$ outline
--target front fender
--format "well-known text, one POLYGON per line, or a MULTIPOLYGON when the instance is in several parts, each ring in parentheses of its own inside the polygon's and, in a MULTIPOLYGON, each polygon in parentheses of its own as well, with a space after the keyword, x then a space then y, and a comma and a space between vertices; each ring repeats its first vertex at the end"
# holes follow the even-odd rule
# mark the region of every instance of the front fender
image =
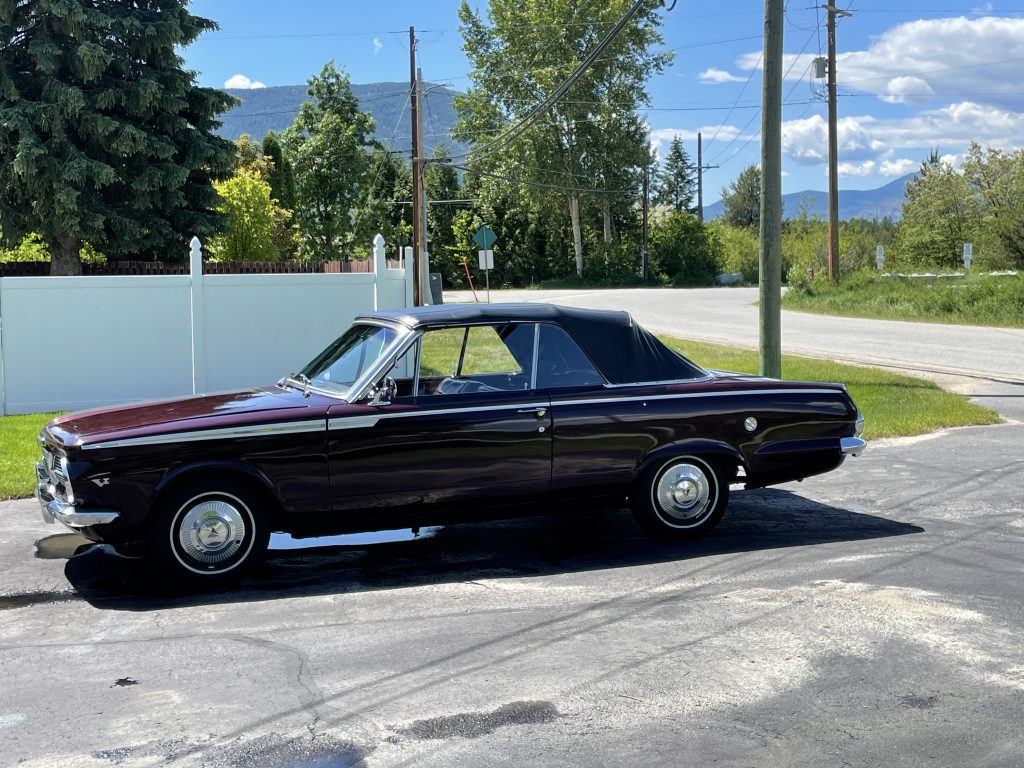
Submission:
POLYGON ((240 473, 255 481, 264 489, 276 498, 277 494, 275 486, 265 473, 258 468, 241 461, 224 459, 209 460, 179 464, 165 473, 155 488, 153 498, 158 498, 170 486, 179 480, 191 475, 208 474, 214 474, 221 472, 240 473))

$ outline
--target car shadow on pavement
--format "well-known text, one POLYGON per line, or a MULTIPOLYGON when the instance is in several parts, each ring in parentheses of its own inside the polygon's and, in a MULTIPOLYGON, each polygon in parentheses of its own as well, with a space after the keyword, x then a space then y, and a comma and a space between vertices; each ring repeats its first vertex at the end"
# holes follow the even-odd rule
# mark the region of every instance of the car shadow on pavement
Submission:
POLYGON ((693 542, 653 539, 634 522, 628 511, 565 514, 506 521, 425 529, 425 535, 401 541, 341 546, 315 546, 304 549, 272 550, 259 568, 235 585, 201 593, 185 593, 164 583, 145 560, 122 557, 100 544, 80 547, 65 565, 65 575, 80 596, 99 609, 146 611, 178 606, 246 602, 470 581, 586 571, 685 560, 731 553, 890 537, 923 532, 921 527, 874 515, 821 504, 778 488, 735 493, 724 518, 710 536, 693 542))

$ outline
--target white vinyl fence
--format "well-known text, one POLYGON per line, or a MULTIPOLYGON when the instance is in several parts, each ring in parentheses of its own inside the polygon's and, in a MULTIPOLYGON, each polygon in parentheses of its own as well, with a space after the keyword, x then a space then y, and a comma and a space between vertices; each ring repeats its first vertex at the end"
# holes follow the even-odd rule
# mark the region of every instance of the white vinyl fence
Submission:
POLYGON ((270 383, 300 368, 343 331, 357 314, 378 309, 399 308, 412 305, 412 273, 408 259, 404 269, 387 269, 382 236, 374 239, 374 272, 366 273, 203 275, 199 240, 192 241, 190 276, 0 277, 0 413, 5 415, 80 409, 134 401, 220 391, 270 383))

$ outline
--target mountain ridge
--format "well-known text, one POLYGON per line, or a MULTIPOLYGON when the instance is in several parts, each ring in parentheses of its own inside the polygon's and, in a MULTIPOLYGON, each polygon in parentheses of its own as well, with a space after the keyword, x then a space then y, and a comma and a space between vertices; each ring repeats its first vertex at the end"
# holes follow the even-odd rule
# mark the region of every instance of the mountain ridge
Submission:
MULTIPOLYGON (((877 188, 865 190, 840 190, 839 199, 839 219, 844 220, 856 218, 871 219, 880 219, 888 217, 894 221, 901 220, 906 184, 917 176, 917 171, 900 177, 877 188)), ((783 195, 783 218, 794 218, 805 205, 809 216, 828 218, 828 191, 807 189, 783 195)), ((704 207, 704 215, 707 220, 717 219, 722 216, 724 209, 721 200, 704 207)))
MULTIPOLYGON (((309 100, 306 84, 286 86, 272 86, 256 89, 223 89, 242 103, 220 115, 221 126, 216 132, 222 137, 234 140, 247 133, 253 141, 261 141, 268 131, 281 132, 291 125, 303 102, 309 100)), ((411 123, 408 107, 410 89, 408 83, 382 81, 368 84, 351 84, 352 91, 359 101, 360 109, 372 113, 376 125, 375 138, 389 149, 408 153, 411 149, 411 123)), ((468 147, 451 139, 449 134, 457 121, 452 101, 458 92, 443 86, 425 85, 430 89, 423 97, 424 105, 423 128, 426 153, 432 155, 436 147, 444 145, 452 155, 465 151, 468 147)))

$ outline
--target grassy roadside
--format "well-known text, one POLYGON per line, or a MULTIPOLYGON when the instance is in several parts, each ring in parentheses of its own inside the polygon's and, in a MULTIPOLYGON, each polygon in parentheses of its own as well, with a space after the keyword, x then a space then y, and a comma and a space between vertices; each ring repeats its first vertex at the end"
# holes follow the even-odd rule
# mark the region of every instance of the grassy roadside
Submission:
MULTIPOLYGON (((783 356, 783 371, 786 378, 825 381, 839 381, 846 384, 866 419, 866 437, 903 436, 922 434, 946 427, 999 423, 1001 419, 995 412, 969 402, 965 397, 944 391, 930 382, 881 370, 793 356, 783 356)), ((36 436, 43 425, 57 414, 33 414, 22 416, 0 417, 0 500, 30 496, 33 490, 33 466, 38 457, 36 436)), ((755 351, 665 337, 663 341, 705 367, 756 374, 758 368, 758 357, 755 351)))
POLYGON ((789 290, 783 298, 784 309, 843 316, 1020 328, 1024 328, 1024 276, 988 276, 928 281, 891 278, 885 279, 863 273, 849 275, 836 286, 822 279, 806 290, 789 290))
MULTIPOLYGON (((970 402, 966 397, 943 390, 931 382, 878 369, 837 363, 831 361, 785 355, 782 363, 783 377, 792 380, 830 381, 844 383, 865 417, 865 438, 870 438, 919 435, 950 427, 1001 423, 1002 419, 996 412, 970 402)), ((759 369, 759 359, 756 351, 679 339, 662 336, 664 342, 704 367, 755 374, 759 369)))

